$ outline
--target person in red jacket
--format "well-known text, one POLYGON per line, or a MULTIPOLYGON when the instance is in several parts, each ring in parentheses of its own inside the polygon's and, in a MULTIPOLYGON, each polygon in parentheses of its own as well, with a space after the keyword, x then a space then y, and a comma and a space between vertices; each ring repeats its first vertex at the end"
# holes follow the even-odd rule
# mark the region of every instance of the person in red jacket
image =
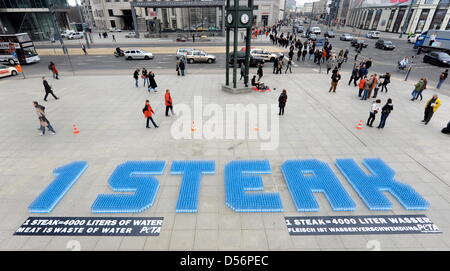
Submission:
POLYGON ((165 114, 166 118, 168 116, 169 108, 171 112, 173 116, 174 115, 173 108, 172 98, 170 94, 170 90, 168 89, 166 89, 165 97, 165 101, 166 109, 165 114))
POLYGON ((156 125, 156 124, 153 119, 152 116, 154 113, 154 112, 149 102, 149 100, 146 100, 145 105, 143 109, 144 117, 145 117, 147 118, 146 123, 146 128, 152 128, 149 126, 149 122, 151 119, 151 121, 156 129, 157 128, 160 126, 156 125))
POLYGON ((52 72, 53 74, 53 78, 58 79, 59 79, 58 76, 58 70, 57 70, 55 65, 52 61, 51 63, 50 61, 49 68, 52 72))

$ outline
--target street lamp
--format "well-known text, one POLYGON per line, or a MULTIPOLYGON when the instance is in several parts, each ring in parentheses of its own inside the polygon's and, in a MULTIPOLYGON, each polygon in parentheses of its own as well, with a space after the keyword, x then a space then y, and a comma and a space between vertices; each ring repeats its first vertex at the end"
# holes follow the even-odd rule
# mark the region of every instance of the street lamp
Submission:
POLYGON ((87 48, 90 48, 90 44, 88 39, 87 34, 84 27, 85 24, 84 17, 78 4, 78 0, 74 1, 76 2, 76 6, 78 10, 81 22, 83 33, 84 37, 86 42, 87 48))

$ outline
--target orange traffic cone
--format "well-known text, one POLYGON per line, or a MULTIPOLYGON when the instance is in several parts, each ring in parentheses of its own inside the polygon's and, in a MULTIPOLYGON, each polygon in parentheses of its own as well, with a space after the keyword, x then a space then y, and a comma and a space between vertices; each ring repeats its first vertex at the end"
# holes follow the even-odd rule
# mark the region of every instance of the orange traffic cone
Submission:
POLYGON ((363 129, 363 123, 362 125, 363 120, 360 120, 359 124, 357 125, 356 129, 361 130, 363 129))
POLYGON ((192 124, 191 131, 194 132, 196 131, 195 125, 193 120, 192 124))
POLYGON ((76 125, 73 125, 73 134, 78 134, 81 132, 77 129, 76 125))

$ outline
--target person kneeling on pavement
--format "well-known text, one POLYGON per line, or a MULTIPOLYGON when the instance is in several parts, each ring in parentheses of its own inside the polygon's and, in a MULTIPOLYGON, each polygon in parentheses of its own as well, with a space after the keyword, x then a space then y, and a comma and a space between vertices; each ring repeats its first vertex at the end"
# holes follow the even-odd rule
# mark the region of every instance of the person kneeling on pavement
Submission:
POLYGON ((265 90, 269 88, 262 82, 260 82, 256 81, 256 76, 255 74, 252 78, 251 82, 252 86, 254 86, 259 90, 265 90))

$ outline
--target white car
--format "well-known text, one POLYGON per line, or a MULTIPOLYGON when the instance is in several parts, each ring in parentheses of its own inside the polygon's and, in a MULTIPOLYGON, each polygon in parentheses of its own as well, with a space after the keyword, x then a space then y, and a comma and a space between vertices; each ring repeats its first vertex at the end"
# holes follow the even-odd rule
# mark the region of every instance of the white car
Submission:
POLYGON ((61 37, 64 38, 68 38, 69 35, 73 33, 75 33, 75 31, 73 30, 66 30, 61 32, 61 37))
POLYGON ((416 43, 417 39, 420 35, 421 34, 415 34, 415 35, 408 37, 408 43, 416 43))
POLYGON ((367 38, 376 39, 380 38, 380 32, 378 31, 371 31, 367 33, 366 36, 367 38))
POLYGON ((13 76, 17 75, 18 73, 16 68, 15 67, 11 67, 3 65, 0 65, 0 77, 13 76))
POLYGON ((84 36, 82 32, 72 32, 74 33, 70 33, 68 36, 68 39, 82 39, 84 36))
POLYGON ((124 52, 125 59, 129 60, 136 59, 146 59, 146 60, 155 58, 151 52, 147 52, 143 50, 139 49, 129 49, 124 52))
POLYGON ((255 48, 250 50, 250 54, 255 57, 260 57, 264 59, 264 61, 268 62, 272 62, 279 57, 275 54, 268 51, 264 49, 259 48, 255 48))
POLYGON ((310 31, 315 34, 318 35, 322 34, 321 33, 321 29, 318 27, 311 27, 310 31))
POLYGON ((352 35, 350 34, 345 33, 341 35, 340 38, 341 41, 350 41, 354 39, 352 35))
POLYGON ((127 32, 129 33, 125 34, 125 38, 136 38, 136 33, 134 32, 127 32))

